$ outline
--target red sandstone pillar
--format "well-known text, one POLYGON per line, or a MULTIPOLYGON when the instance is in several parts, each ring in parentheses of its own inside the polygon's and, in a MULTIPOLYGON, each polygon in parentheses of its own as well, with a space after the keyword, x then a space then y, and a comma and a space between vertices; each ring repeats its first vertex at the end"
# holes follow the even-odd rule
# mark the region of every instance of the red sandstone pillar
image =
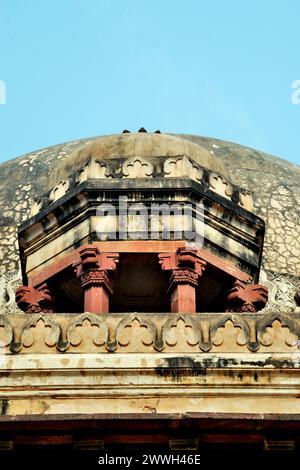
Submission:
POLYGON ((109 300, 113 290, 113 271, 115 270, 118 259, 118 254, 114 253, 100 253, 98 249, 92 245, 88 245, 79 251, 80 261, 79 261, 73 265, 76 274, 80 281, 84 294, 84 310, 93 313, 100 314, 109 312, 109 300))
POLYGON ((112 293, 112 282, 105 270, 97 270, 92 269, 85 273, 80 276, 81 286, 84 292, 84 311, 94 313, 109 313, 109 298, 112 293))
POLYGON ((171 309, 172 313, 196 313, 196 291, 200 277, 205 268, 206 262, 199 257, 196 250, 179 248, 176 253, 168 253, 159 254, 159 261, 163 270, 170 271, 170 280, 169 291, 171 295, 171 309))
POLYGON ((187 284, 179 284, 174 287, 171 296, 171 312, 174 313, 186 312, 189 313, 196 313, 196 296, 195 287, 191 285, 187 284))

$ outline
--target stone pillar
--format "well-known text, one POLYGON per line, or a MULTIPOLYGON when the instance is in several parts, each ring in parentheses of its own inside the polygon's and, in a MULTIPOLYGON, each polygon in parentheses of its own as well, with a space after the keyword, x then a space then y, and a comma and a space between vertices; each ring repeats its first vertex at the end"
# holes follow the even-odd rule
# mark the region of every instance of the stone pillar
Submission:
POLYGON ((39 286, 35 288, 27 286, 23 286, 19 287, 16 291, 16 303, 20 309, 27 313, 54 313, 56 310, 55 304, 55 300, 53 296, 48 287, 47 283, 44 283, 39 286))
POLYGON ((201 275, 205 268, 206 262, 199 257, 196 250, 180 248, 174 253, 163 253, 158 255, 162 269, 170 272, 169 285, 168 291, 171 296, 171 309, 172 313, 196 313, 196 291, 201 275))
POLYGON ((258 284, 246 284, 244 281, 236 280, 233 286, 225 295, 225 312, 256 312, 260 310, 265 306, 268 299, 268 291, 266 287, 262 285, 258 284))
POLYGON ((109 313, 109 300, 113 290, 113 276, 119 256, 117 253, 101 253, 94 245, 87 245, 79 251, 80 260, 73 264, 76 275, 79 279, 84 293, 84 311, 98 314, 109 313))

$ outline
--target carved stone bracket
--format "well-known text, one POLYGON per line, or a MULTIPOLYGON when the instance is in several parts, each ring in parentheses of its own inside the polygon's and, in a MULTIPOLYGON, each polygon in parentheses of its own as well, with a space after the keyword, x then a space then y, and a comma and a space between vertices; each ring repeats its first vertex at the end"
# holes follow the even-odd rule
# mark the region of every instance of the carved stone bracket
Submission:
POLYGON ((80 281, 84 294, 84 310, 93 313, 109 313, 109 297, 113 291, 113 273, 116 268, 119 256, 117 253, 101 253, 94 245, 87 245, 79 251, 79 260, 73 264, 73 267, 76 275, 80 281))
POLYGON ((268 299, 268 291, 266 287, 260 284, 247 284, 241 281, 236 281, 233 286, 225 295, 225 311, 230 312, 256 312, 260 310, 265 306, 268 299))
POLYGON ((23 286, 19 287, 16 291, 16 300, 18 307, 26 313, 53 313, 56 311, 55 304, 55 300, 46 283, 45 283, 40 286, 36 288, 31 287, 27 286, 23 286))

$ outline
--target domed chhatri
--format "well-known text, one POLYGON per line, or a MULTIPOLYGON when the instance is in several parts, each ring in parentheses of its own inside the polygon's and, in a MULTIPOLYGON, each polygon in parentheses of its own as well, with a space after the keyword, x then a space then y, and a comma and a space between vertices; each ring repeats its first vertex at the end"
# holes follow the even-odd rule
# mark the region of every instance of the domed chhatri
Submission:
POLYGON ((182 155, 187 155, 204 167, 216 171, 227 178, 227 173, 232 182, 253 192, 254 212, 266 221, 266 229, 262 265, 265 269, 296 276, 300 276, 300 167, 281 159, 240 145, 211 138, 187 135, 150 134, 141 132, 102 137, 97 137, 65 143, 33 152, 1 164, 0 203, 2 210, 0 217, 0 255, 2 259, 0 274, 12 273, 19 269, 19 256, 17 238, 17 227, 29 218, 34 199, 38 199, 49 189, 55 180, 67 173, 69 168, 74 168, 92 155, 97 159, 114 159, 122 155, 128 158, 132 155, 142 154, 145 158, 182 155))
POLYGON ((0 194, 0 322, 2 415, 0 421, 2 448, 16 450, 44 444, 72 454, 72 449, 103 449, 108 452, 134 448, 139 452, 150 446, 157 453, 176 450, 201 449, 208 443, 211 449, 221 450, 230 444, 250 455, 251 451, 264 459, 265 451, 273 449, 297 450, 300 421, 299 382, 300 362, 300 168, 285 161, 239 145, 204 137, 150 133, 142 129, 137 133, 99 137, 62 144, 25 155, 1 165, 0 194), (84 434, 92 421, 93 433, 84 434), (216 438, 215 429, 224 439, 216 438))

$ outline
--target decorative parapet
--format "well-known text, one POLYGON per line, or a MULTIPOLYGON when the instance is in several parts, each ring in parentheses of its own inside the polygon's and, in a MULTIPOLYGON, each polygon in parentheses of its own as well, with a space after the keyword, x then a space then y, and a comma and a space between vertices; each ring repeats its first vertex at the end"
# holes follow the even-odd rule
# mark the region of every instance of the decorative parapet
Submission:
POLYGON ((43 208, 47 207, 59 199, 76 186, 88 180, 114 180, 118 185, 118 180, 123 179, 131 179, 150 178, 155 179, 176 178, 187 178, 191 179, 199 184, 204 188, 209 190, 229 200, 236 205, 241 207, 251 212, 253 211, 253 202, 252 193, 247 189, 238 187, 230 182, 220 174, 214 172, 202 167, 186 155, 178 155, 177 157, 165 158, 155 158, 151 159, 140 156, 128 159, 122 158, 106 160, 92 159, 86 161, 82 167, 73 174, 57 182, 53 188, 32 204, 31 217, 39 213, 43 208))
POLYGON ((226 353, 264 352, 269 353, 287 353, 300 352, 300 313, 279 313, 272 312, 261 314, 244 313, 240 314, 226 313, 174 314, 140 314, 136 313, 124 314, 110 314, 103 316, 88 313, 76 314, 55 314, 47 315, 35 314, 28 316, 14 314, 10 316, 0 315, 0 341, 3 346, 3 353, 51 354, 64 352, 77 353, 181 353, 191 354, 200 352, 221 354, 226 353))

